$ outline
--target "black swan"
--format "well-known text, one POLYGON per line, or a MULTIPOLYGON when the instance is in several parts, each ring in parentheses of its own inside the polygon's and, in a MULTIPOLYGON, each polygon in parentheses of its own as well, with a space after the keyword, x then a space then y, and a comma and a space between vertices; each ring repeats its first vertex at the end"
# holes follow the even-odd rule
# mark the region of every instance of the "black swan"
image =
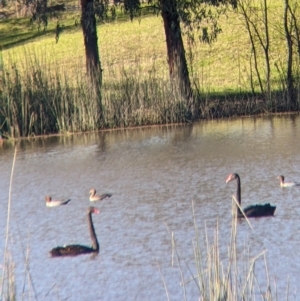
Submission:
POLYGON ((54 200, 50 197, 52 196, 46 196, 45 199, 47 208, 48 207, 54 207, 62 205, 64 205, 69 204, 67 203, 71 201, 71 199, 65 200, 54 200))
POLYGON ((300 186, 300 183, 292 182, 286 182, 284 181, 285 179, 283 175, 279 175, 281 176, 278 176, 278 178, 280 181, 280 187, 285 188, 287 187, 300 186))
POLYGON ((89 200, 92 201, 99 201, 104 199, 109 198, 113 195, 111 194, 106 194, 98 195, 96 194, 96 190, 93 188, 92 188, 89 193, 90 193, 90 195, 89 200))
MULTIPOLYGON (((268 202, 267 204, 263 204, 251 205, 243 209, 244 213, 247 217, 257 217, 270 216, 274 215, 275 210, 277 206, 271 206, 268 202)), ((228 176, 226 180, 226 183, 235 180, 237 181, 237 186, 236 199, 240 206, 241 204, 241 183, 239 175, 237 173, 233 173, 228 176)), ((244 217, 244 216, 240 209, 237 206, 237 215, 239 218, 244 217)))
POLYGON ((87 210, 87 216, 90 235, 92 243, 91 247, 80 245, 68 245, 63 247, 59 247, 53 248, 50 252, 50 253, 52 257, 65 256, 74 256, 82 254, 93 253, 99 253, 99 243, 98 243, 93 224, 92 217, 92 213, 97 214, 101 213, 100 212, 97 208, 93 207, 89 207, 87 210))

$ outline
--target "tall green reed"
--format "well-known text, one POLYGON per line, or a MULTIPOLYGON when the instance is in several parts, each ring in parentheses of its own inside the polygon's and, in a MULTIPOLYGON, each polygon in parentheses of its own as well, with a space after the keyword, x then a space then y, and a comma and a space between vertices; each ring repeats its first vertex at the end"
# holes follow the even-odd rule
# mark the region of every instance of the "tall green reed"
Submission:
POLYGON ((278 90, 272 91, 272 103, 265 103, 263 95, 258 94, 254 95, 244 90, 226 92, 222 93, 206 92, 204 87, 197 83, 197 76, 193 79, 194 87, 194 96, 193 109, 187 107, 186 102, 175 92, 170 89, 168 74, 158 73, 154 62, 152 66, 146 74, 141 67, 142 62, 137 59, 130 64, 121 66, 106 65, 102 89, 90 82, 79 62, 78 69, 64 70, 53 63, 47 63, 47 59, 42 59, 37 55, 31 55, 24 53, 25 58, 20 59, 21 63, 17 65, 13 59, 10 65, 4 67, 0 80, 3 84, 0 90, 0 132, 10 138, 25 137, 61 133, 61 134, 110 128, 186 122, 190 122, 196 119, 209 119, 284 111, 287 109, 284 102, 284 91, 278 90))
POLYGON ((169 89, 168 79, 159 79, 151 74, 145 77, 132 70, 128 71, 125 67, 120 70, 108 70, 110 80, 105 80, 101 90, 91 83, 80 68, 75 72, 62 72, 46 64, 41 64, 37 57, 29 57, 24 67, 20 69, 17 65, 13 63, 10 70, 4 70, 3 77, 4 85, 0 97, 0 131, 5 133, 9 137, 23 137, 56 133, 61 133, 96 130, 104 128, 110 128, 182 122, 187 119, 187 109, 185 103, 169 89))

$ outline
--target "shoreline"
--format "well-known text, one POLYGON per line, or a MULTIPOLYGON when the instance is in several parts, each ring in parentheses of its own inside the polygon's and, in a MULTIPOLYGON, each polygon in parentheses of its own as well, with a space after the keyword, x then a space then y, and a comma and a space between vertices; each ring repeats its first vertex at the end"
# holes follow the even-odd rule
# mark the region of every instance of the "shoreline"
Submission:
POLYGON ((245 115, 237 116, 239 115, 234 115, 230 117, 212 118, 211 119, 207 118, 200 118, 191 122, 160 124, 145 125, 124 127, 112 128, 107 128, 91 131, 65 132, 67 133, 53 133, 41 135, 32 135, 25 137, 9 138, 5 138, 6 136, 2 133, 2 139, 0 139, 0 146, 7 142, 16 142, 24 140, 46 139, 54 137, 65 137, 95 133, 108 132, 122 131, 133 130, 139 130, 155 128, 163 128, 192 125, 199 122, 229 120, 237 119, 270 117, 276 116, 299 115, 300 111, 291 111, 287 112, 278 112, 262 113, 250 115, 245 115))

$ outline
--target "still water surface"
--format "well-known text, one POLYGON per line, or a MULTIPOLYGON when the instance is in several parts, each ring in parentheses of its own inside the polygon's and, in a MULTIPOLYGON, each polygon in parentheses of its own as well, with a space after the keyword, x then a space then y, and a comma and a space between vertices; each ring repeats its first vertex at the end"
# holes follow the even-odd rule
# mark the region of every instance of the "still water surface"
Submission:
MULTIPOLYGON (((191 279, 191 272, 195 272, 193 241, 195 237, 192 204, 194 200, 196 222, 201 232, 206 227, 208 233, 213 233, 218 222, 221 250, 221 257, 226 255, 231 226, 231 197, 235 192, 235 183, 224 184, 228 173, 237 172, 241 177, 243 207, 257 202, 269 202, 277 206, 274 217, 251 220, 253 232, 244 221, 238 223, 238 243, 240 247, 250 244, 250 256, 255 256, 265 250, 271 283, 276 283, 279 299, 285 296, 288 280, 290 293, 296 300, 300 300, 300 293, 297 289, 300 277, 300 188, 280 189, 277 175, 284 174, 287 180, 300 181, 300 119, 297 115, 280 117, 256 118, 208 122, 185 126, 138 129, 77 135, 68 137, 56 137, 19 142, 13 180, 9 243, 8 248, 11 253, 15 266, 18 300, 37 300, 105 300, 109 301, 128 300, 168 300, 164 286, 164 280, 171 300, 184 300, 184 292, 181 283, 181 270, 186 280, 191 279), (90 241, 84 212, 89 205, 88 192, 94 186, 99 193, 113 193, 112 198, 95 204, 102 212, 92 217, 100 244, 100 253, 96 256, 84 255, 72 258, 50 258, 48 251, 59 245, 78 243, 89 245, 90 241), (52 208, 45 207, 44 197, 48 194, 56 198, 72 198, 67 206, 52 208), (176 258, 172 267, 172 231, 175 239, 182 265, 180 270, 176 258), (29 267, 33 289, 26 274, 25 258, 28 247, 29 267)), ((0 186, 0 254, 3 258, 9 182, 15 147, 4 144, 0 150, 1 177, 0 186)), ((194 282, 190 281, 185 286, 187 300, 198 300, 199 292, 194 282)), ((257 278, 262 280, 262 291, 266 270, 257 264, 257 278)))

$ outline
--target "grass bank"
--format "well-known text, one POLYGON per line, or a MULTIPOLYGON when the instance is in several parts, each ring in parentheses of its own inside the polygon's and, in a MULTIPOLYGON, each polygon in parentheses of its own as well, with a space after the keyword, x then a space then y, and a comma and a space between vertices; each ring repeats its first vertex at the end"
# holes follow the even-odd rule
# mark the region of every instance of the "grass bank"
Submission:
MULTIPOLYGON (((253 68, 253 51, 243 17, 239 10, 230 12, 221 18, 222 33, 214 44, 210 45, 203 44, 198 41, 191 45, 185 40, 186 51, 195 97, 195 109, 191 117, 184 102, 170 92, 165 39, 162 21, 159 16, 148 15, 130 22, 124 18, 113 22, 99 23, 97 30, 101 63, 104 71, 103 86, 101 93, 93 90, 85 75, 85 63, 82 31, 75 21, 79 19, 79 13, 69 12, 59 19, 62 30, 57 44, 55 38, 56 19, 50 20, 47 31, 41 32, 25 18, 1 21, 0 26, 3 44, 2 57, 3 65, 0 77, 1 82, 0 95, 0 131, 6 135, 12 137, 94 130, 105 128, 109 128, 180 122, 189 122, 195 119, 219 118, 232 116, 298 110, 300 106, 300 82, 295 75, 295 104, 292 109, 286 102, 285 80, 286 48, 284 40, 282 20, 283 4, 279 1, 271 2, 269 8, 270 34, 271 95, 266 96, 260 89, 259 82, 253 68)), ((265 66, 262 47, 257 46, 258 68, 265 86, 265 66)), ((296 68, 293 73, 298 74, 296 68)))

